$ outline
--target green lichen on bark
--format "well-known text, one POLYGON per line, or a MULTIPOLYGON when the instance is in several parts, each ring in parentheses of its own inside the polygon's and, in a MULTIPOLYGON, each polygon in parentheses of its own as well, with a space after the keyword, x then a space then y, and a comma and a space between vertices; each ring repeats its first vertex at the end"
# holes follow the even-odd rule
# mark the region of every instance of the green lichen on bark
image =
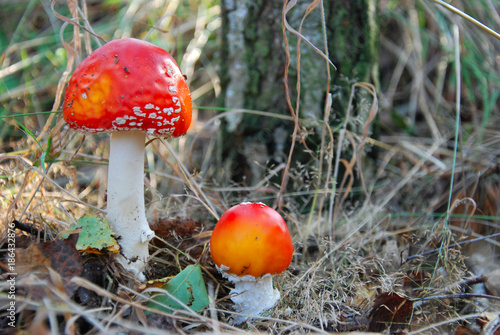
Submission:
POLYGON ((369 80, 372 73, 373 67, 377 62, 376 22, 374 21, 375 0, 340 0, 326 2, 326 16, 328 21, 327 25, 329 29, 329 52, 337 67, 337 72, 342 75, 352 78, 358 81, 365 81, 369 80))
MULTIPOLYGON (((242 108, 290 115, 284 81, 288 81, 290 98, 294 107, 296 99, 300 100, 299 117, 318 121, 317 133, 320 133, 328 82, 326 60, 305 42, 301 41, 299 50, 298 37, 288 31, 290 59, 289 75, 285 78, 285 55, 282 26, 283 0, 221 0, 223 24, 221 32, 222 43, 221 62, 222 106, 235 109, 242 108), (300 69, 300 96, 298 96, 296 80, 300 69), (300 66, 296 63, 300 53, 300 66)), ((374 6, 377 0, 340 0, 323 2, 329 58, 338 66, 337 71, 330 67, 331 73, 330 92, 338 95, 334 97, 334 108, 341 116, 347 107, 351 86, 354 82, 370 80, 376 61, 375 42, 374 6)), ((257 140, 273 151, 274 131, 281 126, 290 132, 294 125, 272 118, 246 114, 235 114, 225 119, 222 137, 225 141, 224 150, 227 160, 234 159, 246 160, 240 156, 245 143, 257 140)), ((323 25, 322 12, 318 6, 303 20, 305 14, 312 1, 299 0, 287 14, 287 19, 291 26, 301 31, 307 40, 321 50, 326 48, 323 38, 323 25)))

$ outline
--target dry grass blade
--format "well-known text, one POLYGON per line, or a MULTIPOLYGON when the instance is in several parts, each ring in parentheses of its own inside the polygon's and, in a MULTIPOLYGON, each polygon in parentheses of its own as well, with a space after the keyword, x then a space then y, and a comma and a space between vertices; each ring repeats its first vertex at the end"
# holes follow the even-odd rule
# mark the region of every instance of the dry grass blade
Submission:
MULTIPOLYGON (((22 220, 24 215, 35 195, 39 191, 41 186, 43 182, 48 182, 54 187, 67 196, 73 201, 78 204, 85 206, 97 212, 102 212, 102 210, 92 205, 88 204, 84 202, 76 196, 59 185, 56 181, 52 179, 45 173, 33 165, 21 156, 0 156, 0 163, 7 161, 14 161, 24 168, 28 171, 34 171, 36 175, 42 177, 32 193, 31 200, 26 204, 23 212, 20 217, 17 217, 18 220, 22 220)), ((4 224, 12 221, 13 218, 9 215, 14 212, 14 208, 18 205, 19 200, 22 195, 22 192, 19 192, 14 201, 10 205, 6 213, 4 224)), ((23 187, 24 189, 28 183, 29 183, 32 177, 30 173, 27 173, 24 180, 23 187)))
MULTIPOLYGON (((219 216, 212 203, 208 198, 198 183, 194 180, 192 176, 184 165, 168 142, 161 138, 157 138, 169 151, 174 157, 179 168, 180 168, 178 172, 185 182, 190 188, 197 198, 214 218, 218 220, 219 216)), ((164 159, 166 162, 168 160, 164 159)))
POLYGON ((484 327, 484 328, 481 334, 479 335, 493 335, 497 333, 500 329, 500 315, 497 316, 484 327))
POLYGON ((456 14, 457 14, 480 28, 498 39, 500 39, 500 34, 495 31, 474 18, 460 10, 454 6, 441 0, 430 0, 442 6, 456 14))
POLYGON ((465 320, 474 319, 478 318, 482 316, 482 314, 468 314, 470 315, 466 315, 454 318, 437 323, 418 329, 419 330, 409 332, 410 335, 412 335, 424 333, 429 332, 429 331, 439 329, 440 326, 447 325, 457 322, 460 322, 465 320))
POLYGON ((99 36, 94 32, 86 18, 86 14, 82 13, 76 1, 70 0, 68 6, 71 10, 74 17, 71 19, 65 16, 60 14, 55 10, 54 6, 57 0, 51 0, 51 8, 55 16, 61 20, 68 23, 73 25, 85 31, 94 37, 98 40, 105 43, 106 42, 103 38, 99 36), (78 22, 80 20, 84 20, 85 26, 80 25, 78 22), (78 17, 77 13, 81 13, 84 14, 80 17, 78 17))
MULTIPOLYGON (((327 55, 312 43, 304 36, 298 31, 293 28, 288 22, 286 18, 286 14, 297 4, 296 0, 289 1, 287 0, 284 4, 283 19, 283 23, 287 30, 306 42, 310 47, 330 64, 333 68, 337 69, 336 68, 332 61, 328 57, 327 55)), ((305 15, 311 12, 320 2, 319 0, 314 0, 309 6, 305 15)))

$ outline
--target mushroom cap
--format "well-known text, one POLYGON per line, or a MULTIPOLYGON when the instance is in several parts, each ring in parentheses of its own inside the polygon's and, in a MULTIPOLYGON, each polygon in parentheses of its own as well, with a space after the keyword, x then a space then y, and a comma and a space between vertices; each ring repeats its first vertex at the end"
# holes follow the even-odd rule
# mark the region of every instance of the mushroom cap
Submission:
POLYGON ((231 208, 224 213, 216 225, 212 234, 210 244, 211 255, 214 262, 219 268, 223 268, 229 273, 239 276, 249 275, 255 277, 260 277, 267 274, 278 274, 284 271, 291 263, 293 251, 293 246, 291 237, 286 224, 280 214, 273 209, 261 203, 242 203, 231 208))
POLYGON ((138 130, 151 134, 175 137, 182 135, 187 131, 191 123, 192 103, 189 88, 176 62, 168 52, 157 46, 148 42, 131 38, 110 41, 93 52, 77 66, 66 88, 63 110, 63 117, 71 128, 86 133, 94 133, 138 130))

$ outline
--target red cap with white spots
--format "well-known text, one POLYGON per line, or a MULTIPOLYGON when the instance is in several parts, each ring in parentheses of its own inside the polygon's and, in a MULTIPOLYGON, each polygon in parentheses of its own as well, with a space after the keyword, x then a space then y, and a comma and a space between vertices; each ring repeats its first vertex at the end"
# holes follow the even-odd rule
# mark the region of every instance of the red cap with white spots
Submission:
POLYGON ((192 103, 188 86, 176 62, 168 52, 148 42, 131 38, 110 41, 97 49, 77 66, 66 89, 63 116, 71 128, 86 133, 117 132, 122 131, 137 130, 156 135, 175 137, 182 135, 187 131, 191 123, 192 103))

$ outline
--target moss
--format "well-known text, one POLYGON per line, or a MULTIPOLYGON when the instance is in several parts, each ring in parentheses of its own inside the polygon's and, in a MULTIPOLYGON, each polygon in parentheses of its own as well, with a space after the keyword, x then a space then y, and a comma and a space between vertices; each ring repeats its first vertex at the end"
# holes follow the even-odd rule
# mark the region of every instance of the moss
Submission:
POLYGON ((350 78, 356 79, 360 81, 365 81, 369 79, 372 71, 373 64, 377 62, 375 54, 376 42, 373 42, 374 32, 374 21, 370 16, 369 5, 372 0, 340 0, 342 1, 328 2, 329 23, 331 40, 329 46, 329 50, 330 54, 338 68, 338 72, 350 78))

